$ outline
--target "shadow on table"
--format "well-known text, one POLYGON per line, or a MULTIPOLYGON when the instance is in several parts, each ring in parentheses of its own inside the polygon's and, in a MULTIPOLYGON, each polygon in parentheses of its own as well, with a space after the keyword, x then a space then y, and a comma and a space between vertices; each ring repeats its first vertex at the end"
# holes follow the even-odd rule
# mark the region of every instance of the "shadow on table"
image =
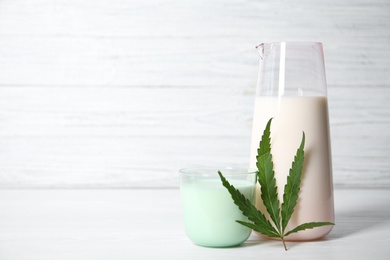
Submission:
MULTIPOLYGON (((346 237, 351 235, 374 227, 390 221, 390 198, 385 200, 377 201, 374 196, 371 202, 366 200, 359 205, 359 208, 350 209, 345 209, 345 211, 337 210, 335 224, 336 224, 330 233, 322 239, 311 241, 312 242, 335 240, 346 237)), ((268 244, 272 243, 277 246, 281 246, 273 240, 268 239, 256 234, 252 234, 250 238, 241 246, 248 247, 263 244, 268 244)), ((295 242, 288 242, 293 246, 295 242)))
POLYGON ((331 240, 336 239, 343 238, 348 236, 387 222, 390 222, 390 197, 389 200, 383 201, 379 203, 373 199, 372 204, 368 205, 365 203, 361 205, 361 208, 351 210, 341 211, 336 211, 336 224, 330 234, 326 236, 324 240, 331 240))

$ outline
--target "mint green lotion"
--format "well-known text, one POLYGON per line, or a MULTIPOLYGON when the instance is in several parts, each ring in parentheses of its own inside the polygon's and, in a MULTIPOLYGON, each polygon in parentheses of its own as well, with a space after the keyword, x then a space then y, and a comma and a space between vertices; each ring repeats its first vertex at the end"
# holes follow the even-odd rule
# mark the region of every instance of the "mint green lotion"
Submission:
MULTIPOLYGON (((226 247, 238 245, 244 242, 250 236, 251 230, 248 228, 236 222, 236 220, 248 221, 234 202, 226 188, 224 187, 219 179, 198 179, 181 185, 181 191, 185 228, 188 237, 197 245, 212 247, 226 247)), ((253 203, 255 194, 255 183, 244 180, 229 180, 229 182, 253 203)))

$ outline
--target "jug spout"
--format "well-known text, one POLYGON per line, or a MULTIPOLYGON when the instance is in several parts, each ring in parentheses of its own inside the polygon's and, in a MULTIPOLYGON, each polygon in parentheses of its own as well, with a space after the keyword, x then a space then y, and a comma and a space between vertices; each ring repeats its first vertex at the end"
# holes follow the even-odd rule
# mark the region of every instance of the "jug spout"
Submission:
POLYGON ((256 49, 257 49, 262 60, 264 59, 264 43, 262 43, 258 45, 257 44, 256 49))

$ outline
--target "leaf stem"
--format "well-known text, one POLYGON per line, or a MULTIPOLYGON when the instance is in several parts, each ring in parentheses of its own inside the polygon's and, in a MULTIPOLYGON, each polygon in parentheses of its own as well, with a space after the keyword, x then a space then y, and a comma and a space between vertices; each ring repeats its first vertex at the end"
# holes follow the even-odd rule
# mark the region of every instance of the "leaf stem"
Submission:
POLYGON ((281 238, 285 251, 287 251, 288 250, 286 246, 285 239, 284 241, 284 236, 281 237, 281 238))

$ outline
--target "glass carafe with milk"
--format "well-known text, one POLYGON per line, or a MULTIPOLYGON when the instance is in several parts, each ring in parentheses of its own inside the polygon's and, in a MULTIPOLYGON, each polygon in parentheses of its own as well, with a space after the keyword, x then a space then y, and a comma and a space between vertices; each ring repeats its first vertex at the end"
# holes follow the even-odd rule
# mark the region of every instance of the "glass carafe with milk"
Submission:
MULTIPOLYGON (((302 132, 305 132, 305 155, 299 199, 286 230, 307 222, 320 222, 324 221, 334 222, 334 205, 330 137, 328 113, 327 90, 322 43, 297 43, 281 42, 279 43, 263 43, 256 47, 260 54, 260 62, 252 129, 250 167, 256 167, 256 156, 261 136, 269 119, 273 118, 271 129, 271 150, 273 157, 275 176, 278 188, 279 201, 283 201, 283 192, 291 164, 302 137, 302 132)), ((309 229, 288 235, 285 240, 312 240, 321 238, 331 231, 332 226, 324 226, 313 229, 309 229)), ((261 201, 256 201, 256 207, 265 213, 266 211, 261 201)))

